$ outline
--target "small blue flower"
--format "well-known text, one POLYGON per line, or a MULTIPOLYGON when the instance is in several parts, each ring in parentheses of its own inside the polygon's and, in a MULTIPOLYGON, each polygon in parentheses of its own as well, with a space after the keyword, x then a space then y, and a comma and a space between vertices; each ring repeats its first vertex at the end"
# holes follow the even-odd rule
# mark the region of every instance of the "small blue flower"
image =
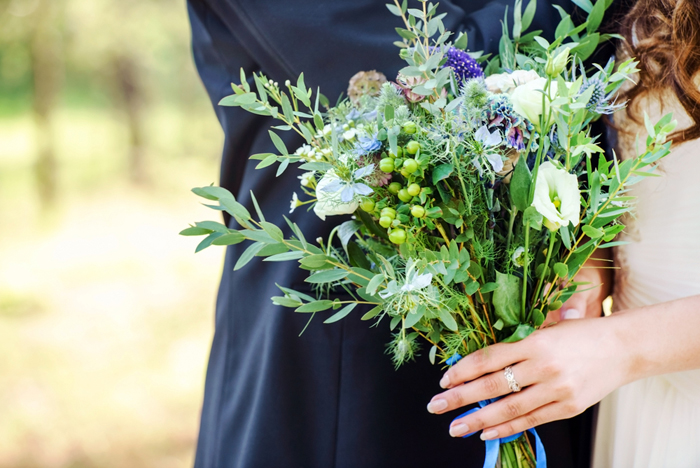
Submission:
POLYGON ((359 148, 355 149, 357 154, 367 154, 379 150, 383 144, 377 138, 377 133, 371 136, 360 135, 358 138, 359 148))

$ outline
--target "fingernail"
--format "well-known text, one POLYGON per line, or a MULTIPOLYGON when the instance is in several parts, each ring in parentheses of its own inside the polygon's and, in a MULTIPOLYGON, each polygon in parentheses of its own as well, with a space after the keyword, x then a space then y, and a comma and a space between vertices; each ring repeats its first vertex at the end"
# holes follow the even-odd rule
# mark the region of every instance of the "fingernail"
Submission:
POLYGON ((448 375, 449 374, 444 374, 439 383, 439 385, 443 388, 447 388, 450 384, 450 379, 448 375))
POLYGON ((481 440, 490 440, 495 438, 498 437, 498 431, 491 429, 493 430, 488 430, 483 432, 480 436, 481 440))
POLYGON ((427 406, 427 408, 429 412, 434 414, 438 412, 439 411, 446 409, 448 405, 447 401, 443 399, 438 399, 430 402, 427 406))
POLYGON ((450 427, 449 432, 452 437, 460 437, 468 433, 469 429, 467 425, 461 423, 454 426, 450 427))
POLYGON ((583 317, 583 314, 577 309, 569 309, 562 312, 562 319, 565 320, 575 319, 579 319, 583 317))

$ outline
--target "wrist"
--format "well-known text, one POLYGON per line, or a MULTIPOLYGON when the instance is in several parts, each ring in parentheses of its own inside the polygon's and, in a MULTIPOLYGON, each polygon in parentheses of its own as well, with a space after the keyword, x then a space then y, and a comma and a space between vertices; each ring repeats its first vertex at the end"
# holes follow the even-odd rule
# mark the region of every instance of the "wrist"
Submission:
POLYGON ((646 338, 645 330, 638 330, 634 319, 634 315, 626 311, 616 313, 609 317, 603 318, 612 332, 610 337, 613 343, 613 355, 617 358, 619 374, 622 381, 619 385, 623 385, 653 375, 653 364, 648 357, 649 342, 646 338))

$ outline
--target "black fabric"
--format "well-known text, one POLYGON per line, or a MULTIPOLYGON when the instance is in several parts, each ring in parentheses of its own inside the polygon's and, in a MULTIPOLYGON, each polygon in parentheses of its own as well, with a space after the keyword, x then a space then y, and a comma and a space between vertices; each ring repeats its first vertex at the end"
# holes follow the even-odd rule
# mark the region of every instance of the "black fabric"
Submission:
MULTIPOLYGON (((299 338, 309 316, 271 305, 270 296, 280 295, 274 283, 304 289, 304 274, 295 263, 264 263, 256 259, 235 274, 232 268, 246 244, 228 247, 216 308, 216 327, 207 374, 195 468, 233 467, 404 467, 444 466, 479 467, 483 464, 483 443, 477 438, 454 440, 446 432, 453 415, 431 416, 424 407, 437 391, 442 370, 428 363, 427 348, 415 362, 395 371, 384 350, 390 334, 385 323, 373 329, 359 319, 363 312, 358 308, 348 319, 326 326, 318 316, 299 338)), ((230 82, 237 81, 242 66, 250 77, 253 71, 262 71, 280 83, 304 71, 307 85, 320 88, 333 101, 346 88, 349 77, 361 70, 377 69, 393 79, 401 65, 394 42, 400 21, 386 10, 383 0, 286 1, 282 0, 189 0, 195 62, 226 136, 221 169, 221 185, 235 193, 239 201, 251 208, 249 191, 253 190, 268 220, 290 233, 281 216, 287 213, 292 192, 298 191, 298 173, 290 168, 281 178, 275 178, 275 167, 254 171, 255 161, 248 161, 249 154, 274 151, 267 134, 271 120, 215 104, 231 92, 230 82)), ((507 1, 464 0, 441 2, 440 9, 449 13, 446 22, 448 29, 468 31, 471 50, 496 50, 500 32, 507 1)), ((588 430, 576 422, 561 422, 540 428, 552 467, 587 466, 588 447, 581 449, 577 435, 588 430)), ((334 220, 323 223, 313 214, 298 208, 291 216, 310 240, 328 233, 334 220)), ((560 18, 550 4, 540 1, 533 28, 551 32, 560 18)), ((289 132, 282 135, 290 149, 302 143, 289 132)))

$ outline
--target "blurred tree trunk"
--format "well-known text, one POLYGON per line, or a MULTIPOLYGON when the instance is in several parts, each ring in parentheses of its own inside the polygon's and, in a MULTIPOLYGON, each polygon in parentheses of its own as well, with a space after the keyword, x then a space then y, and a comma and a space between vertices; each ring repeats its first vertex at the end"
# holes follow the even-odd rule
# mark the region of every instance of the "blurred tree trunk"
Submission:
POLYGON ((55 0, 44 0, 33 14, 35 20, 31 42, 31 54, 33 78, 33 111, 36 131, 37 157, 35 164, 35 174, 39 197, 43 208, 48 208, 55 202, 57 191, 57 165, 54 140, 52 132, 52 116, 60 88, 62 72, 61 47, 61 35, 56 25, 58 17, 58 6, 55 0))
POLYGON ((116 54, 113 63, 118 98, 123 107, 127 122, 127 129, 130 149, 128 167, 130 180, 136 184, 142 185, 148 183, 148 176, 146 166, 146 156, 143 107, 145 96, 138 68, 133 58, 125 54, 116 54))

